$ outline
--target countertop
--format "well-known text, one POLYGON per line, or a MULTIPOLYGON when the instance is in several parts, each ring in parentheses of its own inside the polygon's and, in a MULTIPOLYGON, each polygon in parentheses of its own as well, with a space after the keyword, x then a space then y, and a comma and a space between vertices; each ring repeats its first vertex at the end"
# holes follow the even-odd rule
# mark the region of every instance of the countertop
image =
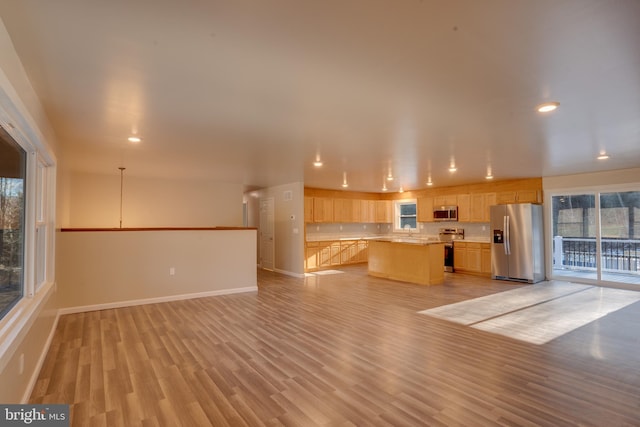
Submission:
POLYGON ((405 244, 420 245, 443 244, 445 243, 437 239, 430 238, 408 237, 380 237, 371 239, 370 240, 381 242, 401 243, 405 244))
MULTIPOLYGON (((408 236, 408 235, 397 234, 398 235, 358 236, 347 237, 327 236, 307 236, 307 242, 343 241, 364 240, 374 240, 391 241, 391 239, 418 240, 422 243, 424 241, 434 243, 444 243, 439 240, 437 236, 417 235, 408 236)), ((460 239, 459 242, 482 243, 490 243, 490 239, 476 238, 470 238, 468 239, 460 239)))

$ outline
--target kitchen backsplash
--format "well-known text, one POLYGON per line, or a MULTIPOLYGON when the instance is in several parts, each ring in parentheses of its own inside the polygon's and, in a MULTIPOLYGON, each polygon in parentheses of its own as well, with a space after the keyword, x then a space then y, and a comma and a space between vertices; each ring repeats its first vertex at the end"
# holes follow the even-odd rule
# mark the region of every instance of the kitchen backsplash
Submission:
MULTIPOLYGON (((306 224, 306 232, 307 240, 318 240, 329 239, 370 237, 374 236, 392 234, 393 232, 391 224, 361 223, 324 223, 320 224, 306 224)), ((465 232, 465 239, 472 240, 489 240, 490 236, 489 223, 484 223, 437 222, 439 223, 419 223, 418 231, 411 234, 429 237, 437 237, 440 228, 462 228, 465 232)))

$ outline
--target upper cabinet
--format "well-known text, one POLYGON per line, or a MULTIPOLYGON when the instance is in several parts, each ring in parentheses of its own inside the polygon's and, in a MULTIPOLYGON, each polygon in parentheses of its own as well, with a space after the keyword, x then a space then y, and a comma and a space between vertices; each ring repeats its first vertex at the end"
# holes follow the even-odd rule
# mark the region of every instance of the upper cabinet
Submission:
POLYGON ((417 222, 433 222, 433 206, 434 206, 432 197, 422 197, 417 199, 417 222))
POLYGON ((319 223, 326 222, 334 222, 334 217, 333 213, 334 205, 332 198, 316 197, 313 200, 313 222, 319 223))
POLYGON ((342 223, 353 222, 353 205, 351 199, 333 199, 333 222, 342 223))
POLYGON ((516 191, 502 191, 497 193, 497 197, 496 204, 526 203, 541 203, 541 192, 538 190, 518 190, 516 191))
POLYGON ((313 211, 313 197, 304 197, 304 222, 306 223, 310 223, 314 222, 313 211))
MULTIPOLYGON (((458 206, 458 221, 462 223, 486 223, 490 221, 490 206, 498 204, 523 203, 542 203, 542 181, 539 177, 529 179, 510 180, 445 188, 417 190, 414 196, 417 202, 417 222, 434 222, 433 213, 434 209, 443 206, 458 206), (451 194, 435 194, 447 192, 451 194)), ((394 215, 393 208, 394 200, 378 200, 376 194, 360 193, 334 192, 318 189, 305 189, 305 222, 310 223, 392 223, 394 215)), ((394 196, 400 198, 400 194, 394 196)))
POLYGON ((478 193, 470 195, 470 205, 469 222, 490 222, 490 206, 495 205, 496 203, 496 193, 478 193))
POLYGON ((326 197, 318 197, 304 196, 304 218, 306 223, 389 223, 392 219, 391 209, 392 205, 391 201, 336 198, 326 197))
POLYGON ((376 217, 375 223, 388 223, 392 222, 392 202, 388 200, 376 200, 376 217))
POLYGON ((456 195, 445 195, 443 196, 435 196, 433 199, 433 205, 436 206, 456 206, 458 203, 458 196, 456 195))
POLYGON ((469 194, 462 194, 457 196, 458 216, 458 221, 463 222, 469 222, 470 220, 471 199, 469 194))

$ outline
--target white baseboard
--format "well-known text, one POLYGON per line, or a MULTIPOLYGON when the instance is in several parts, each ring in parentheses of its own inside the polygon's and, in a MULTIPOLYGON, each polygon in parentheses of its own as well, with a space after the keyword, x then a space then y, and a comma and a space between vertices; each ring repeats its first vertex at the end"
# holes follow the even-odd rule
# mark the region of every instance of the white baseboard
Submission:
POLYGON ((275 272, 289 276, 295 277, 298 278, 304 278, 305 276, 304 274, 296 273, 285 270, 278 269, 274 269, 274 273, 275 272))
POLYGON ((210 291, 197 293, 185 294, 134 300, 123 301, 85 306, 68 307, 59 309, 59 315, 95 311, 109 309, 136 306, 141 305, 159 303, 206 297, 258 291, 258 286, 250 286, 248 287, 210 291))

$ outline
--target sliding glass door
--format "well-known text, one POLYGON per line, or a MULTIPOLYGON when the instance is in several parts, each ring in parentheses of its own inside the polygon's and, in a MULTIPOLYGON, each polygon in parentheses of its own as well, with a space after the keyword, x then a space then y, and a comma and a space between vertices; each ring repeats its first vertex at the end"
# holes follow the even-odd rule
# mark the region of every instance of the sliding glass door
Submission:
POLYGON ((600 244, 602 280, 617 282, 630 282, 640 284, 640 191, 633 191, 629 192, 612 192, 600 194, 601 239, 600 244))
POLYGON ((569 277, 600 281, 632 283, 640 285, 640 191, 626 191, 624 192, 602 192, 556 195, 552 195, 552 276, 556 278, 569 277))

